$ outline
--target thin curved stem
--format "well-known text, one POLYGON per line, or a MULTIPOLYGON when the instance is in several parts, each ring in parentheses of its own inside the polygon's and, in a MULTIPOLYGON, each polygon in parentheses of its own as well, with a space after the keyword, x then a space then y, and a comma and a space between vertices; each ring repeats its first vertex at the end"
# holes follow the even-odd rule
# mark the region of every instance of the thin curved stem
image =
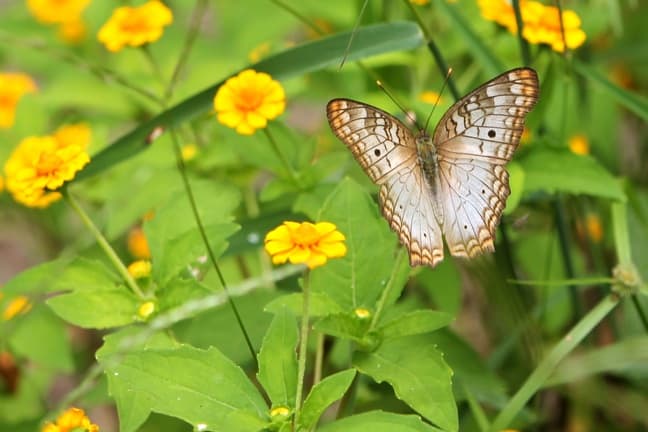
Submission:
POLYGON ((310 275, 310 271, 306 271, 304 278, 303 289, 303 301, 301 322, 300 337, 298 360, 298 370, 297 385, 295 403, 295 415, 294 420, 296 425, 298 424, 302 402, 302 397, 304 386, 304 382, 306 366, 308 337, 309 331, 309 317, 310 275))
POLYGON ((610 294, 604 298, 577 323, 548 354, 538 365, 525 382, 502 410, 493 422, 489 430, 495 432, 505 429, 511 424, 517 414, 521 412, 524 406, 543 385, 554 371, 559 362, 575 349, 578 344, 610 313, 619 302, 619 297, 615 294, 610 294))
POLYGON ((68 189, 64 188, 62 192, 65 199, 72 208, 79 216, 84 224, 94 236, 98 244, 107 256, 113 265, 120 274, 128 286, 138 298, 145 300, 146 296, 141 290, 134 279, 130 274, 125 266, 114 250, 103 235, 80 205, 72 195, 68 189))
POLYGON ((207 251, 208 256, 217 274, 217 276, 227 296, 228 302, 243 334, 252 359, 256 363, 256 353, 248 333, 243 323, 241 316, 235 303, 229 292, 229 290, 213 250, 209 242, 202 219, 199 214, 196 201, 186 172, 186 168, 182 156, 182 152, 175 130, 171 129, 170 134, 176 156, 178 167, 189 203, 201 237, 207 251))

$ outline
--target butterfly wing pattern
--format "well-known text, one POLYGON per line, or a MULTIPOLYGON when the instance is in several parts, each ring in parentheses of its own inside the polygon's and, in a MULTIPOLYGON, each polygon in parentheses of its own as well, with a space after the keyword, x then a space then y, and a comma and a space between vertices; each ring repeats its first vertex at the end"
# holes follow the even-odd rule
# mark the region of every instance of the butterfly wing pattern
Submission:
POLYGON ((327 106, 327 116, 332 129, 339 139, 346 144, 358 162, 373 181, 380 186, 380 198, 382 213, 409 251, 411 265, 434 265, 443 258, 443 246, 440 228, 434 215, 434 198, 419 166, 415 137, 405 125, 389 114, 377 108, 358 102, 346 99, 333 99, 327 106))
POLYGON ((327 106, 327 117, 332 130, 349 149, 371 179, 380 186, 380 201, 383 214, 408 250, 411 266, 428 265, 433 267, 443 259, 442 232, 452 256, 473 257, 481 253, 494 250, 494 234, 509 194, 508 174, 504 167, 518 145, 524 126, 525 115, 534 107, 538 97, 538 82, 536 73, 530 68, 519 68, 506 72, 474 90, 455 104, 444 114, 433 135, 434 149, 422 149, 418 142, 430 142, 424 130, 417 137, 396 118, 379 109, 363 103, 345 99, 333 99, 327 106))
POLYGON ((494 250, 494 235, 510 191, 505 164, 510 161, 523 133, 525 117, 538 100, 539 88, 537 74, 530 68, 519 68, 504 73, 471 92, 451 107, 444 115, 438 124, 433 137, 439 164, 439 185, 444 218, 442 222, 444 235, 450 251, 453 256, 473 257, 481 253, 494 250))

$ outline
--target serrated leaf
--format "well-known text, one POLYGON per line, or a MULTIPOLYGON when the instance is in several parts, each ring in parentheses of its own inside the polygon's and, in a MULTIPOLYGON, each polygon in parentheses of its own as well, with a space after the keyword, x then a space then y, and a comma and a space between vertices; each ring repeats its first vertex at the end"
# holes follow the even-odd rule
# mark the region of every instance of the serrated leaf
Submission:
MULTIPOLYGON (((275 313, 279 312, 282 308, 287 308, 296 316, 301 316, 303 308, 303 293, 292 293, 276 298, 265 306, 264 310, 268 312, 275 313)), ((309 297, 309 316, 314 317, 324 316, 341 312, 340 306, 323 293, 311 293, 309 297)))
POLYGON ((273 406, 294 407, 297 381, 297 364, 296 349, 298 337, 297 324, 294 316, 285 308, 276 314, 265 335, 261 349, 258 355, 259 372, 256 376, 268 395, 273 406))
POLYGON ((371 411, 347 417, 346 417, 318 428, 318 432, 364 432, 368 431, 375 432, 437 432, 441 430, 423 422, 420 417, 413 415, 405 415, 379 411, 371 411))
POLYGON ((53 309, 55 313, 65 320, 80 327, 102 329, 121 326, 132 323, 136 320, 136 312, 139 301, 123 284, 108 290, 98 286, 96 290, 80 290, 50 298, 46 303, 53 309))
POLYGON ((453 321, 454 317, 447 313, 429 310, 417 310, 405 314, 384 324, 378 329, 381 333, 384 339, 394 338, 431 332, 438 329, 446 326, 453 321))
POLYGON ((314 323, 313 328, 322 333, 341 338, 353 340, 357 342, 361 342, 369 327, 370 323, 370 319, 360 319, 345 313, 330 315, 323 318, 314 323))
MULTIPOLYGON (((143 403, 149 403, 148 410, 179 418, 202 430, 230 432, 250 432, 260 430, 268 425, 267 408, 263 399, 241 368, 234 364, 215 348, 204 350, 184 346, 176 349, 150 350, 123 355, 117 363, 109 362, 106 372, 112 396, 117 400, 130 401, 138 397, 138 411, 142 411, 143 403)), ((117 404, 120 408, 119 416, 129 418, 132 414, 127 404, 117 404)), ((127 432, 135 429, 121 429, 127 432)))
POLYGON ((355 369, 348 369, 328 376, 314 386, 304 402, 299 420, 300 426, 306 430, 310 430, 314 428, 322 414, 330 405, 341 398, 350 386, 356 374, 355 369))
POLYGON ((577 155, 567 150, 544 148, 536 148, 525 157, 519 160, 525 172, 525 180, 524 189, 526 193, 545 191, 550 193, 559 192, 574 194, 584 194, 623 201, 626 199, 625 195, 618 179, 613 176, 592 157, 585 155, 577 155))
POLYGON ((458 414, 452 390, 452 371, 444 360, 442 354, 424 338, 419 336, 411 336, 396 339, 386 340, 373 352, 355 352, 353 358, 353 365, 361 372, 370 376, 378 382, 386 381, 392 386, 397 397, 402 400, 424 417, 441 428, 448 431, 458 431, 458 414))
MULTIPOLYGON (((206 249, 196 223, 185 192, 181 190, 176 193, 155 213, 155 217, 143 224, 151 252, 153 265, 152 274, 153 279, 162 285, 180 271, 206 254, 206 249)), ((192 181, 192 189, 204 227, 214 253, 219 257, 227 247, 226 239, 238 229, 238 225, 231 223, 231 213, 240 203, 240 194, 233 186, 211 181, 192 181)))
POLYGON ((396 244, 396 238, 380 215, 377 206, 367 191, 351 179, 345 178, 336 188, 327 199, 322 209, 319 220, 335 223, 339 231, 345 235, 348 251, 345 257, 331 260, 324 266, 311 272, 311 285, 313 292, 324 292, 345 310, 350 311, 358 307, 366 307, 370 310, 382 292, 391 276, 396 244))
POLYGON ((115 327, 132 323, 135 319, 138 300, 132 292, 122 283, 116 274, 108 270, 104 264, 100 261, 77 258, 58 274, 56 285, 57 290, 70 291, 50 298, 46 302, 55 313, 70 323, 86 328, 106 328, 115 327))

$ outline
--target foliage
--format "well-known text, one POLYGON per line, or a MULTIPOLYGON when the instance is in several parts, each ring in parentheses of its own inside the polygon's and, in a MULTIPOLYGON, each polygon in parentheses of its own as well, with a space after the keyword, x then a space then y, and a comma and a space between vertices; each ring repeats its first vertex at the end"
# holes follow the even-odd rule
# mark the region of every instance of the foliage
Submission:
MULTIPOLYGON (((21 207, 5 190, 0 196, 3 255, 0 279, 0 430, 60 430, 66 412, 105 431, 440 431, 559 430, 579 425, 591 429, 648 428, 643 408, 648 402, 646 374, 648 201, 646 64, 635 41, 645 39, 645 3, 583 0, 569 2, 570 31, 578 32, 578 42, 565 43, 551 18, 558 12, 547 5, 539 25, 525 1, 504 4, 507 16, 483 12, 499 1, 301 2, 170 2, 158 11, 160 18, 139 36, 137 26, 118 26, 135 7, 124 7, 115 15, 112 2, 69 1, 68 10, 44 0, 0 3, 0 94, 3 73, 20 74, 23 86, 4 99, 0 154, 3 167, 21 141, 38 138, 49 143, 47 158, 21 150, 26 166, 37 180, 44 165, 60 168, 53 155, 72 157, 47 134, 78 122, 91 127, 90 158, 49 183, 39 179, 37 194, 57 194, 34 208, 21 207), (505 70, 525 65, 538 70, 541 94, 509 169, 511 192, 492 254, 467 261, 449 256, 435 268, 410 268, 405 250, 381 215, 375 188, 326 125, 325 102, 335 97, 348 97, 398 112, 375 83, 377 78, 409 111, 396 117, 424 119, 433 108, 422 95, 443 88, 448 66, 454 69, 431 117, 433 125, 457 97, 505 70), (269 231, 276 263, 291 262, 276 268, 262 246, 269 231), (530 29, 517 38, 516 6, 530 29), (267 99, 249 108, 250 93, 266 91, 267 99), (112 15, 114 21, 99 41, 96 35, 112 15), (132 262, 147 264, 145 271, 127 271, 132 262), (318 242, 334 231, 329 251, 318 242), (579 152, 570 151, 569 140, 578 135, 579 152), (304 231, 285 221, 311 222, 304 231), (549 46, 538 36, 551 29, 549 46), (307 261, 305 249, 320 259, 307 261)), ((4 170, 7 185, 15 185, 18 169, 4 170)))

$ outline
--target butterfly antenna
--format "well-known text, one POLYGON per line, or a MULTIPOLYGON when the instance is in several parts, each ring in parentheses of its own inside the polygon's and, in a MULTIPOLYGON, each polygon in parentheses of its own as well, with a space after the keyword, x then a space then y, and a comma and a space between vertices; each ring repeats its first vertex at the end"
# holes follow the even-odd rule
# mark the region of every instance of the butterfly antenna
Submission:
POLYGON ((449 68, 447 73, 440 90, 439 95, 433 106, 431 111, 426 120, 425 125, 425 130, 427 131, 428 126, 434 112, 434 111, 438 104, 441 98, 441 96, 446 87, 453 70, 452 68, 449 68))
POLYGON ((348 56, 354 38, 365 10, 369 0, 365 0, 362 5, 361 9, 351 34, 347 45, 341 62, 339 67, 339 71, 342 70, 348 56))
POLYGON ((392 100, 408 118, 419 130, 420 128, 416 120, 404 107, 393 95, 392 93, 385 88, 381 81, 377 80, 376 83, 379 88, 392 100))

